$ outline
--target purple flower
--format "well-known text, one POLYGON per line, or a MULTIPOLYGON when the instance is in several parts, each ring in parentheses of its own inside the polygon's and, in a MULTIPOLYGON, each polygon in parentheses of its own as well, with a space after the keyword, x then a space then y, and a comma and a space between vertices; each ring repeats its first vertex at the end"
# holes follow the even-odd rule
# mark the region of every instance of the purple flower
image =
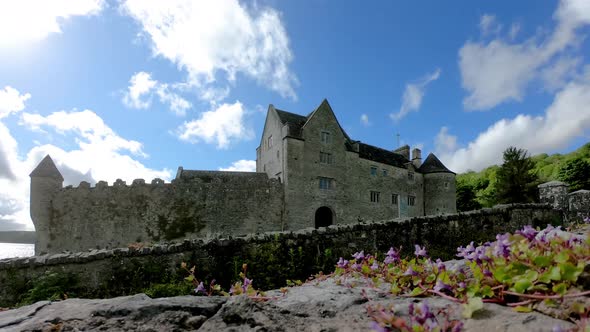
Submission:
POLYGON ((539 232, 529 225, 527 225, 521 230, 516 231, 516 235, 517 234, 521 235, 526 238, 530 241, 532 241, 535 237, 537 234, 539 232))
POLYGON ((509 241, 509 233, 506 233, 502 235, 497 235, 496 238, 497 240, 494 245, 493 254, 497 256, 501 256, 506 258, 509 256, 510 252, 510 246, 512 242, 509 241))
POLYGON ((348 265, 349 261, 348 260, 344 260, 341 256, 339 260, 337 263, 337 267, 342 268, 346 268, 348 265))
POLYGON ((386 328, 382 326, 378 323, 374 321, 372 322, 371 323, 371 330, 378 332, 387 332, 390 331, 386 328))
POLYGON ((386 258, 384 259, 384 263, 386 264, 390 264, 400 259, 399 252, 397 252, 392 246, 386 254, 386 258))
POLYGON ((479 264, 480 264, 484 261, 489 261, 492 259, 486 255, 486 251, 484 246, 480 246, 476 248, 474 253, 472 253, 469 257, 465 257, 471 261, 475 261, 479 264))
POLYGON ((437 280, 436 284, 433 289, 438 292, 440 292, 444 290, 451 292, 452 290, 450 286, 451 285, 446 284, 440 280, 437 280))
POLYGON ((357 263, 355 263, 351 265, 351 267, 352 269, 357 271, 361 269, 362 265, 357 263))
POLYGON ((414 271, 412 266, 410 266, 404 273, 403 275, 406 276, 416 276, 419 274, 415 271, 414 271))
POLYGON ((584 223, 590 223, 590 216, 587 217, 583 219, 584 223))
POLYGON ((250 286, 252 282, 252 280, 247 278, 246 276, 244 279, 244 281, 242 287, 243 292, 246 292, 248 288, 249 284, 250 286))
POLYGON ((464 289, 466 288, 466 283, 462 281, 458 283, 458 287, 464 289))
POLYGON ((415 245, 415 253, 414 253, 416 257, 420 257, 421 256, 426 257, 427 255, 427 253, 425 247, 420 247, 419 245, 415 245))
POLYGON ((451 332, 459 332, 463 330, 463 325, 465 324, 461 321, 455 321, 452 329, 451 332))
POLYGON ((427 323, 427 320, 435 320, 435 316, 434 315, 431 311, 426 301, 422 301, 415 310, 413 317, 420 325, 427 323))
POLYGON ((462 247, 457 248, 458 254, 455 256, 466 258, 472 253, 475 251, 474 242, 472 241, 468 246, 464 248, 464 247, 460 246, 462 247))
POLYGON ((198 286, 194 290, 196 294, 201 293, 206 294, 206 290, 203 284, 203 282, 200 282, 198 286))
POLYGON ((361 252, 357 252, 352 255, 357 261, 360 261, 364 259, 365 258, 364 251, 359 251, 361 252))
POLYGON ((443 261, 439 258, 436 261, 436 265, 439 272, 444 271, 446 270, 446 266, 443 261))
POLYGON ((377 261, 373 261, 375 262, 371 265, 370 269, 374 271, 378 269, 379 268, 379 264, 378 266, 377 261))

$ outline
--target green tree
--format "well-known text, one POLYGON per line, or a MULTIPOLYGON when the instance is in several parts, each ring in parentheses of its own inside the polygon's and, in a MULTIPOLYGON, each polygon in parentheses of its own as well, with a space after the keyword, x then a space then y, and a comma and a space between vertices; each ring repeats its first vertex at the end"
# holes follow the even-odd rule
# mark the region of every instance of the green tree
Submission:
POLYGON ((479 209, 483 206, 477 201, 475 192, 474 187, 468 184, 459 182, 457 185, 457 211, 467 211, 479 209))
POLYGON ((496 201, 499 203, 522 203, 533 202, 537 200, 538 194, 537 190, 538 180, 536 172, 534 172, 535 163, 528 155, 527 151, 523 149, 519 149, 515 147, 510 147, 503 152, 503 157, 504 162, 497 172, 496 191, 496 201))
POLYGON ((558 179, 567 183, 570 185, 570 191, 575 191, 581 189, 590 189, 590 163, 582 158, 577 158, 566 161, 560 168, 558 174, 558 179))

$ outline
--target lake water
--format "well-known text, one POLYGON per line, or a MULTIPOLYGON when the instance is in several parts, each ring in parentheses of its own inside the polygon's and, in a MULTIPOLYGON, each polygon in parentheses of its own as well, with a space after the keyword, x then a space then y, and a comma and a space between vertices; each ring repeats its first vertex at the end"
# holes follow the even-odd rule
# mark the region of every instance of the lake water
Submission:
POLYGON ((10 243, 0 243, 0 259, 16 257, 26 257, 34 255, 34 244, 10 243))

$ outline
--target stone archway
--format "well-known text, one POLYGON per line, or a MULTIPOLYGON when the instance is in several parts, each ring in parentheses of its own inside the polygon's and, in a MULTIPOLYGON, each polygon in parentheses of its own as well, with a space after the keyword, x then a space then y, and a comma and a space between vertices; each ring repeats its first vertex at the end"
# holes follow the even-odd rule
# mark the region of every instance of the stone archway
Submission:
POLYGON ((329 207, 323 206, 319 208, 318 208, 315 213, 315 228, 324 227, 325 227, 329 226, 333 224, 333 220, 334 218, 332 210, 329 207))

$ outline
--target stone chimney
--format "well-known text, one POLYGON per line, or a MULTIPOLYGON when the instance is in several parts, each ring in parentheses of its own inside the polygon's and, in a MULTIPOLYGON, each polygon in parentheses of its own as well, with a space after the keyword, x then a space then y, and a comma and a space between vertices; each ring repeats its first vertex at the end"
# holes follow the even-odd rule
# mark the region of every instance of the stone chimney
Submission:
POLYGON ((419 168, 421 164, 421 150, 417 148, 414 148, 412 151, 412 160, 411 160, 415 168, 419 168))
POLYGON ((401 147, 400 147, 392 152, 399 154, 403 156, 408 160, 410 160, 410 149, 409 145, 405 145, 401 147))

